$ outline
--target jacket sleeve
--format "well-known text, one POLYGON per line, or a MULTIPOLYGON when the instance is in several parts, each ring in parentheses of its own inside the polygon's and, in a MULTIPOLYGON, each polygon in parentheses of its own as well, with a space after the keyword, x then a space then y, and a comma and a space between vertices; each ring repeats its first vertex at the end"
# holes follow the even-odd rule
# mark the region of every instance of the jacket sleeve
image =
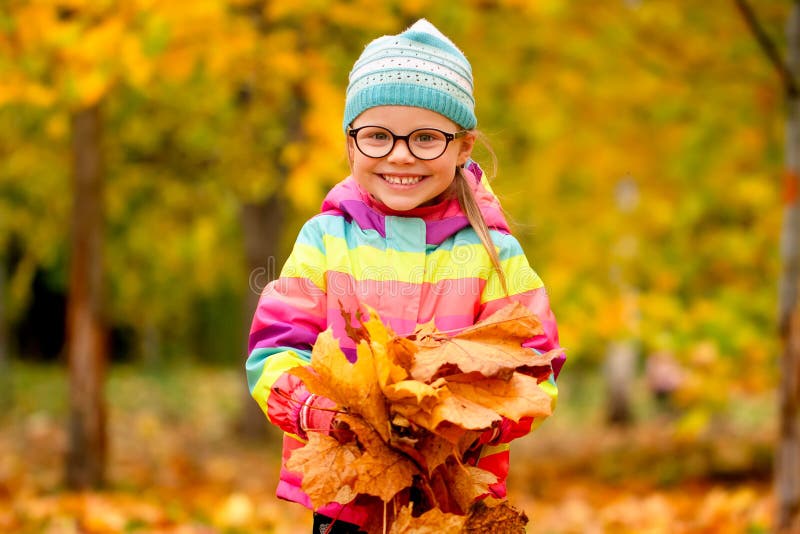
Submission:
MULTIPOLYGON (((492 232, 505 276, 508 295, 507 297, 498 276, 493 269, 482 294, 478 320, 488 317, 509 303, 509 299, 523 304, 537 316, 543 327, 543 333, 526 341, 523 345, 534 351, 541 353, 560 348, 556 319, 550 307, 549 299, 543 282, 531 267, 518 241, 511 235, 492 232)), ((526 417, 517 422, 504 419, 494 435, 485 439, 490 444, 506 443, 527 434, 543 420, 526 417)), ((539 384, 551 398, 554 409, 558 394, 556 379, 565 360, 563 353, 551 362, 553 372, 548 380, 539 384)))
POLYGON ((321 234, 312 219, 302 229, 289 258, 284 266, 278 279, 271 282, 262 291, 250 331, 246 367, 248 384, 251 394, 273 424, 290 434, 302 438, 305 434, 299 422, 301 409, 309 398, 309 392, 298 378, 286 373, 290 368, 310 364, 312 347, 318 335, 326 326, 326 301, 324 253, 321 234))

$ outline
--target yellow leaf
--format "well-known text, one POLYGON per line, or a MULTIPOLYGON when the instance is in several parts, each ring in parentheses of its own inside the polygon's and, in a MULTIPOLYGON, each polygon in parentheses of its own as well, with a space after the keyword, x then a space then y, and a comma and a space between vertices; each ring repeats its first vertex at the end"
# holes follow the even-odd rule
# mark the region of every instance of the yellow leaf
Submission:
POLYGON ((395 338, 394 333, 380 321, 378 314, 374 310, 370 310, 370 319, 362 325, 367 332, 369 337, 369 346, 372 351, 378 380, 382 389, 384 390, 391 385, 404 380, 408 377, 408 372, 401 366, 395 363, 396 349, 390 352, 389 348, 395 348, 395 344, 390 344, 390 340, 395 338))
POLYGON ((74 95, 76 104, 80 107, 89 107, 95 104, 106 94, 110 87, 112 81, 110 77, 97 68, 78 73, 74 73, 74 95))
POLYGON ((353 363, 349 362, 333 336, 332 330, 329 329, 319 335, 312 351, 312 366, 318 375, 321 382, 332 392, 326 395, 354 413, 360 414, 382 437, 386 442, 389 438, 389 423, 386 402, 379 386, 372 351, 366 341, 362 341, 357 348, 357 360, 353 363))
POLYGON ((154 72, 153 67, 153 62, 146 57, 142 50, 142 43, 138 36, 129 35, 124 38, 122 43, 120 60, 124 68, 124 76, 131 85, 141 90, 145 89, 151 79, 154 72))
POLYGON ((343 405, 347 398, 342 396, 339 391, 322 379, 312 367, 297 366, 286 372, 301 379, 306 387, 311 393, 325 397, 332 400, 338 404, 343 405))

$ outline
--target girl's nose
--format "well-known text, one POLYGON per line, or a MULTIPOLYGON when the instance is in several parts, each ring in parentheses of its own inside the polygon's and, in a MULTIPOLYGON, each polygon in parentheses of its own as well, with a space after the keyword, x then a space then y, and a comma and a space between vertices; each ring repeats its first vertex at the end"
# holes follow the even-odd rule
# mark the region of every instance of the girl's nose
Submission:
POLYGON ((391 152, 387 156, 387 160, 394 163, 413 163, 416 159, 410 151, 406 141, 399 139, 395 144, 391 152))

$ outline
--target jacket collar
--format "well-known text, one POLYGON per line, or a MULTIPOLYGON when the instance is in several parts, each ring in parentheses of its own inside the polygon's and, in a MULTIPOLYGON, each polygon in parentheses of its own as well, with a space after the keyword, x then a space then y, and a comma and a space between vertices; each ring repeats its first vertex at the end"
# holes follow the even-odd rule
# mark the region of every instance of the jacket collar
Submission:
MULTIPOLYGON (((470 224, 455 198, 447 198, 433 205, 425 206, 402 212, 392 210, 376 200, 360 188, 354 178, 348 177, 333 188, 322 203, 321 212, 327 214, 338 214, 356 222, 363 230, 373 229, 385 238, 385 217, 390 216, 413 217, 423 219, 427 225, 426 243, 437 245, 470 224)), ((507 233, 509 229, 498 200, 491 191, 478 164, 473 161, 465 169, 465 174, 471 186, 479 207, 490 229, 494 229, 507 233)))

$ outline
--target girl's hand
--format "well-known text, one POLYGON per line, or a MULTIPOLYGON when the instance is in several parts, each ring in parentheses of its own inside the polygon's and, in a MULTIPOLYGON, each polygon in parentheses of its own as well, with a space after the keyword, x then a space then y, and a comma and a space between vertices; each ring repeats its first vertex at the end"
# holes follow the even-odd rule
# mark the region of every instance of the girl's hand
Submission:
POLYGON ((305 434, 310 431, 319 432, 330 435, 333 428, 333 421, 339 411, 335 402, 325 397, 311 394, 306 400, 300 411, 299 418, 299 424, 301 431, 305 434))

